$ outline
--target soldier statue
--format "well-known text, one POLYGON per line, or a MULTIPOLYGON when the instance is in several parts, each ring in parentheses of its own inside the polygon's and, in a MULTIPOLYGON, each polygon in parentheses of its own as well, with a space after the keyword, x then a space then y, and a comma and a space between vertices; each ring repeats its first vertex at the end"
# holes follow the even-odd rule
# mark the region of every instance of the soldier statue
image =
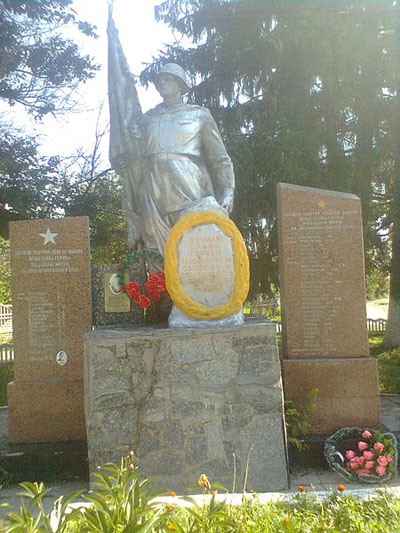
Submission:
POLYGON ((207 199, 211 199, 229 215, 233 207, 234 185, 234 174, 232 162, 226 151, 216 124, 208 109, 182 101, 182 96, 189 92, 189 81, 184 69, 174 63, 165 64, 159 71, 154 80, 155 87, 163 99, 162 103, 146 113, 142 113, 134 81, 120 43, 110 7, 108 30, 109 44, 109 66, 108 71, 110 118, 110 159, 113 169, 127 180, 123 207, 127 218, 129 246, 134 247, 141 239, 147 249, 163 252, 169 230, 185 211, 207 199))

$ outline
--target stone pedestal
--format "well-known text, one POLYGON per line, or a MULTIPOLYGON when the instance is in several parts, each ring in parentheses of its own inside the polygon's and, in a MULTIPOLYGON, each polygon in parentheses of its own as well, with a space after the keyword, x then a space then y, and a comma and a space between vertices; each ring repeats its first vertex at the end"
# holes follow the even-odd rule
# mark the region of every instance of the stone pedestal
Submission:
POLYGON ((286 399, 294 401, 296 405, 300 405, 309 391, 314 387, 318 388, 318 394, 316 400, 317 411, 309 416, 310 434, 322 435, 329 433, 333 433, 342 427, 351 426, 379 428, 381 423, 380 414, 380 405, 378 393, 377 364, 377 359, 363 357, 363 358, 342 359, 336 358, 321 360, 310 359, 296 360, 282 360, 282 366, 283 380, 286 399))
POLYGON ((85 337, 85 407, 90 471, 108 461, 119 462, 121 456, 133 449, 138 456, 140 470, 160 487, 171 490, 182 491, 187 487, 195 484, 202 473, 206 473, 212 482, 220 482, 232 490, 233 478, 233 452, 237 463, 236 489, 242 490, 246 459, 250 453, 247 489, 260 491, 284 489, 288 487, 288 478, 283 417, 283 407, 280 368, 276 349, 275 326, 269 323, 249 321, 242 326, 218 328, 172 330, 159 328, 104 329, 87 333, 85 337))
POLYGON ((27 443, 64 441, 85 439, 85 422, 83 404, 83 384, 81 379, 77 381, 59 382, 50 383, 46 382, 31 383, 21 382, 9 384, 7 391, 11 421, 9 428, 9 439, 11 443, 27 443))

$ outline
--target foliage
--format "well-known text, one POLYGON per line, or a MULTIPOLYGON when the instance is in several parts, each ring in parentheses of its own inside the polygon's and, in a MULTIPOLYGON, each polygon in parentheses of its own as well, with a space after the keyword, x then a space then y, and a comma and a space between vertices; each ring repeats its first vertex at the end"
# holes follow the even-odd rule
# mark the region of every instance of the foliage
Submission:
POLYGON ((8 222, 14 220, 48 216, 56 206, 52 192, 57 183, 56 167, 54 159, 46 160, 38 155, 38 145, 34 139, 11 132, 6 125, 0 124, 0 229, 2 238, 8 238, 8 222))
POLYGON ((302 487, 302 493, 296 494, 292 498, 261 504, 256 494, 243 496, 242 503, 236 506, 225 503, 223 496, 212 494, 202 506, 198 503, 187 508, 179 506, 181 498, 176 497, 176 503, 156 503, 152 499, 155 495, 149 488, 149 483, 139 475, 131 456, 122 461, 120 466, 109 464, 96 477, 96 486, 85 498, 93 504, 88 508, 79 506, 67 511, 67 506, 81 495, 79 491, 62 497, 55 502, 54 510, 58 520, 58 526, 53 522, 54 529, 50 529, 50 516, 43 511, 43 499, 49 491, 41 483, 21 483, 23 490, 20 511, 8 514, 0 528, 3 533, 25 533, 29 531, 37 533, 54 531, 58 533, 87 533, 146 532, 159 533, 170 530, 185 533, 227 532, 248 533, 280 532, 303 533, 316 533, 326 531, 354 533, 358 532, 369 533, 375 532, 390 533, 397 530, 399 523, 400 499, 385 489, 378 491, 370 498, 360 499, 345 491, 345 487, 341 485, 324 499, 315 498, 302 487))
POLYGON ((5 240, 0 237, 0 303, 7 304, 11 304, 11 289, 10 280, 11 276, 10 265, 10 257, 9 242, 5 240))
POLYGON ((375 356, 378 360, 379 389, 381 393, 394 394, 400 394, 400 347, 398 348, 390 349, 386 351, 380 351, 380 353, 375 356))
POLYGON ((208 504, 201 505, 194 499, 186 496, 184 500, 189 502, 193 505, 185 509, 185 512, 179 511, 171 515, 168 522, 174 528, 169 528, 181 533, 185 533, 195 531, 207 533, 210 532, 217 532, 225 530, 230 531, 235 531, 235 522, 230 515, 229 509, 223 501, 216 501, 216 491, 213 491, 208 504))
POLYGON ((8 332, 0 332, 0 344, 6 343, 11 344, 13 344, 13 340, 12 333, 8 332))
POLYGON ((63 37, 60 29, 66 25, 74 25, 84 34, 95 38, 94 27, 90 24, 76 19, 76 13, 72 7, 72 0, 45 0, 30 2, 19 0, 3 0, 0 5, 0 44, 3 52, 0 58, 0 97, 11 105, 20 104, 39 117, 49 113, 64 111, 69 108, 69 95, 79 82, 84 82, 93 77, 98 67, 93 64, 90 57, 80 55, 78 45, 72 41, 63 37))
POLYGON ((308 393, 306 397, 298 404, 290 400, 285 401, 285 419, 287 434, 287 440, 288 444, 296 447, 300 452, 308 450, 308 446, 301 437, 307 435, 310 425, 308 421, 310 415, 316 411, 316 407, 315 400, 318 394, 318 388, 313 388, 308 393))
POLYGON ((367 299, 372 301, 378 299, 386 297, 389 295, 389 276, 388 272, 382 271, 376 268, 368 272, 366 276, 366 295, 367 299))
POLYGON ((275 291, 269 298, 265 295, 259 294, 256 299, 250 302, 246 302, 244 312, 248 314, 252 314, 261 315, 272 321, 281 321, 281 311, 280 302, 279 291, 275 291))
MULTIPOLYGON (((396 153, 395 110, 398 79, 398 65, 395 36, 396 5, 390 0, 352 2, 311 0, 297 2, 261 2, 164 0, 156 9, 156 16, 193 43, 191 47, 169 45, 140 76, 146 84, 162 62, 175 60, 188 70, 193 84, 192 101, 210 108, 219 125, 235 165, 237 190, 233 217, 244 236, 250 251, 252 285, 250 299, 259 293, 268 294, 278 283, 276 209, 275 184, 280 181, 358 194, 362 201, 366 249, 374 248, 387 249, 388 241, 383 241, 381 235, 391 227, 390 215, 393 195, 394 158, 396 153)), ((369 255, 368 269, 374 268, 374 254, 369 255)), ((388 269, 388 254, 379 253, 388 269)))
POLYGON ((144 533, 154 530, 165 514, 164 509, 156 509, 156 504, 149 501, 165 492, 153 490, 151 484, 138 472, 133 451, 129 456, 122 458, 119 466, 110 463, 105 465, 95 476, 95 488, 86 495, 85 499, 93 505, 85 508, 76 508, 71 512, 67 510, 67 506, 83 492, 78 491, 58 499, 55 503, 54 509, 58 524, 57 529, 52 529, 50 522, 50 515, 45 513, 43 506, 43 499, 48 492, 42 483, 21 483, 23 489, 20 513, 10 513, 5 521, 5 526, 0 531, 8 532, 23 533, 30 531, 37 533, 42 532, 49 532, 63 533, 67 531, 94 532, 116 532, 120 531, 144 533), (27 506, 24 499, 30 500, 27 506))
POLYGON ((14 380, 14 366, 12 362, 7 363, 1 363, 0 366, 0 406, 4 406, 8 405, 7 396, 7 384, 14 380))
POLYGON ((379 387, 380 393, 395 394, 400 394, 400 348, 388 349, 387 351, 382 345, 382 340, 381 336, 371 336, 369 339, 369 351, 370 355, 378 360, 378 369, 379 387))
MULTIPOLYGON (((62 160, 57 157, 43 158, 39 154, 37 141, 15 130, 12 125, 2 122, 0 126, 0 218, 1 237, 8 238, 8 223, 13 220, 33 218, 86 215, 91 218, 91 236, 94 259, 97 263, 112 262, 122 253, 126 230, 124 218, 120 207, 122 186, 119 178, 110 173, 111 168, 100 168, 99 147, 105 132, 96 129, 94 147, 90 154, 79 152, 76 156, 62 160)), ((90 37, 96 37, 93 25, 77 19, 72 0, 45 0, 30 2, 19 0, 5 0, 0 2, 0 44, 3 52, 0 58, 0 98, 12 106, 19 104, 39 119, 48 113, 55 114, 71 110, 75 104, 72 97, 77 85, 93 77, 98 69, 90 57, 81 55, 77 44, 63 35, 64 29, 76 27, 78 31, 90 37)))

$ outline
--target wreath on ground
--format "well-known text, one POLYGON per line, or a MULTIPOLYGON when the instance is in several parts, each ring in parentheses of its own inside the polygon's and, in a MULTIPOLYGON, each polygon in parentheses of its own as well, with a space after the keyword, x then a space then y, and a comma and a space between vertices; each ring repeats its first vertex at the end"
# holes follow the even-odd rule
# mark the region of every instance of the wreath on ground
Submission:
POLYGON ((382 433, 381 431, 368 428, 363 429, 358 427, 347 427, 339 430, 326 440, 324 454, 331 467, 343 477, 353 482, 372 483, 384 483, 397 473, 398 447, 396 435, 388 432, 382 433))

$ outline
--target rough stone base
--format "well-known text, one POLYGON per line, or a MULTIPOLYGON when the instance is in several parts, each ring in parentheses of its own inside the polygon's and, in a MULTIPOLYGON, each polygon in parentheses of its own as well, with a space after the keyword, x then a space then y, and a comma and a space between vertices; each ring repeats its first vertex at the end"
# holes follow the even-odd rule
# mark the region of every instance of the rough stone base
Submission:
POLYGON ((9 443, 27 443, 54 442, 85 439, 85 428, 83 390, 83 381, 77 381, 52 383, 44 382, 12 382, 8 384, 7 389, 9 420, 9 443))
POLYGON ((319 390, 316 400, 317 410, 310 417, 310 433, 315 435, 332 433, 342 427, 349 426, 380 428, 381 424, 377 360, 372 358, 360 357, 361 358, 329 359, 281 360, 285 395, 285 399, 300 404, 310 389, 315 388, 319 390))
POLYGON ((159 487, 180 492, 189 486, 195 485, 200 474, 206 473, 212 481, 222 483, 231 491, 233 482, 233 452, 236 456, 237 468, 236 489, 242 490, 247 457, 250 452, 247 489, 261 491, 284 489, 288 487, 287 459, 283 421, 281 377, 276 347, 275 326, 268 323, 254 322, 235 327, 179 330, 155 328, 110 329, 91 332, 85 335, 85 404, 90 472, 108 461, 119 461, 121 456, 133 449, 139 457, 139 469, 159 487))

